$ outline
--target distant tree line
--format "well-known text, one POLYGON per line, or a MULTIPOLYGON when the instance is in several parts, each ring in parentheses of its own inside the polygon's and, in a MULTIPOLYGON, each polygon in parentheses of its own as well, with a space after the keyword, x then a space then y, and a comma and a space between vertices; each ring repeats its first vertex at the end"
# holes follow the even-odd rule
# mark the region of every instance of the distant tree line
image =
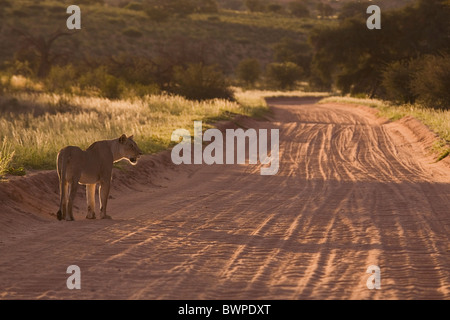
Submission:
POLYGON ((415 5, 392 11, 382 12, 382 30, 369 30, 364 27, 367 15, 362 14, 362 8, 367 8, 368 3, 350 4, 340 14, 341 21, 338 27, 330 27, 314 30, 309 37, 314 53, 311 64, 311 86, 328 91, 334 86, 345 94, 354 94, 363 93, 375 97, 379 97, 402 103, 412 103, 418 100, 430 107, 449 109, 450 94, 450 5, 448 0, 418 0, 415 5))
MULTIPOLYGON (((292 89, 301 86, 306 89, 323 91, 338 90, 343 94, 363 94, 402 103, 413 103, 417 101, 434 108, 448 109, 450 98, 450 45, 449 0, 417 0, 415 4, 398 10, 382 12, 382 30, 368 30, 366 26, 366 9, 371 2, 348 2, 332 13, 338 24, 313 28, 312 23, 308 41, 303 37, 296 38, 292 36, 283 38, 273 45, 273 55, 270 61, 244 54, 239 64, 235 62, 233 68, 226 68, 218 60, 214 47, 208 40, 194 41, 186 38, 169 39, 164 43, 154 45, 151 51, 137 55, 132 53, 98 57, 86 56, 76 60, 67 58, 76 45, 55 47, 55 43, 70 43, 69 32, 57 30, 46 35, 34 35, 32 30, 28 31, 17 28, 2 28, 15 37, 20 45, 12 61, 5 62, 1 68, 11 74, 19 74, 29 77, 36 77, 50 90, 76 93, 93 92, 111 99, 127 96, 142 95, 166 91, 197 100, 216 98, 233 99, 230 85, 261 88, 292 89)), ((194 13, 210 13, 214 17, 224 2, 213 0, 124 1, 119 5, 129 10, 144 11, 153 23, 171 23, 172 19, 184 18, 194 13)), ((322 3, 305 0, 294 0, 278 9, 270 1, 256 0, 252 1, 238 0, 228 2, 257 10, 268 10, 300 17, 309 16, 314 4, 318 19, 325 18, 329 13, 322 3)), ((122 32, 128 37, 138 37, 139 29, 128 28, 122 32)), ((7 9, 10 1, 0 0, 7 9)), ((8 87, 8 83, 2 80, 2 88, 8 87)), ((0 8, 0 16, 5 11, 0 8)))

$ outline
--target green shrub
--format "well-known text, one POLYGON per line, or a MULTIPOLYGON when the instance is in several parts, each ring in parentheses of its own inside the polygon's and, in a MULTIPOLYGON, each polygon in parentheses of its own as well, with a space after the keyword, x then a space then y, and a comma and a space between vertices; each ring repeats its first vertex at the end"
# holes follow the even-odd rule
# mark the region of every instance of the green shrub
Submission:
POLYGON ((295 16, 300 18, 309 17, 310 13, 308 8, 303 2, 299 1, 294 1, 296 2, 290 2, 288 5, 289 10, 291 14, 295 16))
POLYGON ((386 98, 397 103, 414 103, 416 100, 426 107, 445 110, 450 108, 450 92, 449 88, 450 80, 450 56, 445 54, 440 56, 431 55, 427 55, 417 59, 408 61, 397 61, 389 64, 383 73, 382 84, 386 98))
POLYGON ((312 57, 311 48, 306 42, 287 37, 283 37, 279 42, 274 45, 274 55, 276 62, 292 62, 296 64, 302 68, 306 76, 308 76, 310 71, 312 57))
POLYGON ((260 77, 261 73, 261 69, 259 61, 257 59, 249 58, 241 61, 238 66, 236 72, 239 79, 240 80, 244 82, 247 86, 251 86, 255 84, 255 83, 260 77))
POLYGON ((411 86, 412 79, 413 79, 417 63, 416 61, 396 61, 389 64, 385 69, 382 75, 382 81, 381 83, 385 93, 385 96, 387 99, 397 103, 414 103, 416 98, 411 86))
POLYGON ((24 167, 20 166, 21 167, 10 167, 7 169, 7 173, 11 175, 18 176, 22 176, 26 175, 26 171, 24 167))
POLYGON ((450 110, 450 55, 445 54, 440 56, 436 56, 428 55, 422 58, 420 65, 412 80, 412 84, 411 84, 413 92, 417 95, 419 101, 427 107, 437 109, 450 110))
POLYGON ((217 2, 214 0, 197 0, 196 5, 196 11, 200 13, 218 13, 218 11, 219 11, 217 2))
POLYGON ((105 97, 109 99, 118 99, 120 98, 123 91, 123 88, 120 80, 117 78, 111 75, 107 74, 104 79, 100 87, 101 92, 103 97, 105 97))
POLYGON ((84 74, 78 79, 78 83, 81 89, 97 89, 100 96, 110 99, 119 99, 124 91, 124 85, 120 79, 108 73, 107 68, 103 66, 91 71, 84 74))
POLYGON ((28 17, 28 13, 22 10, 16 9, 15 9, 12 11, 12 15, 18 18, 21 18, 28 17))
POLYGON ((0 7, 2 8, 11 7, 11 5, 10 1, 6 0, 0 0, 0 7))
POLYGON ((92 4, 92 5, 94 4, 101 5, 105 4, 105 1, 103 0, 77 0, 76 4, 92 4))
POLYGON ((218 0, 218 2, 221 8, 225 9, 234 10, 241 10, 243 9, 244 1, 242 0, 218 0))
POLYGON ((134 38, 138 38, 142 36, 142 32, 136 28, 132 27, 128 27, 122 32, 125 36, 134 38))
POLYGON ((267 10, 270 12, 276 13, 280 13, 283 9, 283 6, 279 4, 275 3, 271 3, 267 5, 267 10))
POLYGON ((220 22, 221 20, 219 16, 215 15, 210 15, 212 16, 208 16, 207 20, 213 22, 220 22))
POLYGON ((297 81, 301 79, 303 71, 301 67, 296 64, 292 62, 284 62, 280 63, 272 63, 268 65, 267 70, 267 76, 270 82, 276 87, 282 89, 292 89, 295 85, 297 81))
POLYGON ((152 6, 148 8, 145 11, 150 20, 156 22, 164 22, 168 20, 170 16, 169 12, 164 9, 164 7, 160 6, 152 6))
POLYGON ((200 64, 189 64, 187 68, 180 67, 176 67, 174 71, 174 77, 176 85, 173 90, 174 92, 191 100, 205 100, 218 98, 223 99, 233 100, 233 94, 229 87, 227 80, 221 71, 214 66, 211 66, 200 64))
POLYGON ((247 9, 252 12, 264 12, 266 8, 265 3, 261 0, 245 0, 245 2, 244 2, 247 9))
POLYGON ((143 6, 142 3, 134 2, 133 1, 129 3, 123 8, 136 11, 141 11, 143 10, 143 6))
POLYGON ((348 2, 343 4, 341 8, 339 10, 338 18, 342 20, 349 18, 354 17, 365 19, 367 17, 366 10, 371 4, 369 1, 357 1, 359 2, 354 1, 352 2, 348 2))
POLYGON ((72 93, 72 87, 76 85, 77 77, 77 73, 73 65, 70 64, 65 66, 55 66, 50 70, 49 74, 45 80, 45 84, 48 90, 54 92, 59 92, 72 93))
POLYGON ((161 94, 161 91, 158 85, 154 84, 144 85, 145 84, 135 83, 134 84, 130 84, 125 86, 125 89, 121 93, 121 97, 124 98, 133 98, 137 97, 142 98, 147 95, 154 95, 161 94))

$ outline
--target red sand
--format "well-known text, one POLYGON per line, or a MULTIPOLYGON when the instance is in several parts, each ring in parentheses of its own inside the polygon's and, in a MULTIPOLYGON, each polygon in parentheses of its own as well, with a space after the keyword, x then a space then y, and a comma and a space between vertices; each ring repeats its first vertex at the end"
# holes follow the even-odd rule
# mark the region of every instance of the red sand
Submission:
POLYGON ((269 100, 273 107, 273 117, 267 121, 238 118, 239 125, 248 128, 280 128, 280 170, 276 176, 260 176, 260 165, 172 165, 169 152, 144 157, 135 167, 128 166, 122 171, 115 169, 108 212, 114 220, 87 220, 84 187, 79 188, 75 211, 76 222, 57 221, 54 215, 58 208, 58 184, 56 171, 32 173, 25 177, 12 177, 8 182, 0 184, 0 298, 5 299, 268 299, 450 299, 450 261, 449 257, 450 213, 450 167, 448 159, 435 163, 429 151, 435 136, 417 120, 410 118, 391 123, 376 118, 372 109, 341 104, 316 105, 312 99, 269 100), (81 290, 68 290, 66 268, 73 263, 81 268, 81 290), (381 290, 368 290, 366 268, 377 264, 381 270, 381 290))

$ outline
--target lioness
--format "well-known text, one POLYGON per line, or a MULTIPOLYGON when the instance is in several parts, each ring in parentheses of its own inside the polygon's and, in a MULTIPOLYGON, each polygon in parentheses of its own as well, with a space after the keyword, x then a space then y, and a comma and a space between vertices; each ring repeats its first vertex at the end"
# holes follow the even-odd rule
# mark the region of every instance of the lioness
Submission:
POLYGON ((57 169, 60 185, 60 208, 57 214, 57 219, 74 220, 72 209, 78 186, 78 184, 82 184, 86 185, 86 190, 88 210, 86 218, 91 219, 95 219, 95 192, 97 183, 99 182, 100 218, 112 218, 106 214, 106 209, 109 193, 112 173, 113 163, 123 159, 129 160, 131 164, 135 165, 142 152, 133 139, 133 136, 127 137, 124 133, 120 138, 116 139, 99 141, 95 142, 85 151, 75 146, 68 146, 60 150, 57 157, 57 169))

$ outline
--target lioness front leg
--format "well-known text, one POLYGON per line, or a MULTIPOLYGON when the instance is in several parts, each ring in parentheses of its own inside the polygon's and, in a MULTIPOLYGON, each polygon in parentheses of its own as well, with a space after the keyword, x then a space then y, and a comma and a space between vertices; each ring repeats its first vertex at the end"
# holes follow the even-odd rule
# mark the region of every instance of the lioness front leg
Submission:
POLYGON ((101 182, 99 191, 100 205, 101 206, 100 211, 100 215, 101 219, 111 219, 111 216, 107 215, 106 212, 107 203, 109 195, 110 187, 110 180, 106 181, 108 182, 101 182))
POLYGON ((95 198, 96 184, 90 184, 86 185, 86 190, 87 206, 88 212, 86 216, 87 219, 94 219, 96 218, 95 213, 95 198))

